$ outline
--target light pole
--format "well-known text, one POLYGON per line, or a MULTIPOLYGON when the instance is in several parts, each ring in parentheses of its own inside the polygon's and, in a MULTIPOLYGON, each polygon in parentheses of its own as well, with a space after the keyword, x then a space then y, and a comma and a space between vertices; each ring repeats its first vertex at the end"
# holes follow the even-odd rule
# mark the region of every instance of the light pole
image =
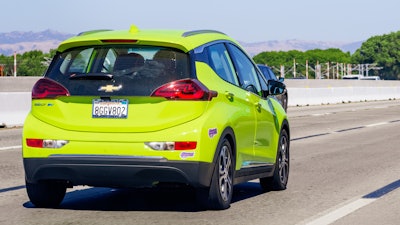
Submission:
POLYGON ((293 59, 293 69, 294 67, 293 72, 293 78, 296 78, 296 61, 297 60, 293 59))
POLYGON ((18 76, 17 75, 17 67, 16 54, 16 50, 14 53, 14 77, 18 76))

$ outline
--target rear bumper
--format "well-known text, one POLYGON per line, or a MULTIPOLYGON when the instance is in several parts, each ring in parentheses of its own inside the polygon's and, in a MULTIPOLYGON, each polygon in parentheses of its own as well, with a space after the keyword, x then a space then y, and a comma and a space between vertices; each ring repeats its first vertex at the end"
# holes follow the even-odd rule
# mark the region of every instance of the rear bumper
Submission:
POLYGON ((27 181, 31 183, 35 183, 42 180, 62 180, 70 182, 73 186, 78 185, 84 185, 100 187, 144 187, 153 186, 156 182, 180 183, 187 184, 196 187, 206 187, 210 185, 213 168, 212 163, 179 161, 169 161, 164 158, 149 157, 141 158, 136 157, 102 156, 81 156, 83 155, 69 156, 57 155, 46 158, 24 158, 23 162, 27 181))

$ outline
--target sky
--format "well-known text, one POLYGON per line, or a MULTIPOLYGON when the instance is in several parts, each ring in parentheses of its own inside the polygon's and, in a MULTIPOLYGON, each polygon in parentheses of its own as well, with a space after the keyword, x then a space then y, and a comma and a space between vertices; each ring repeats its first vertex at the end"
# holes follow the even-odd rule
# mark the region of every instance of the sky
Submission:
POLYGON ((129 29, 130 25, 134 24, 140 29, 180 29, 187 30, 212 29, 221 31, 239 41, 248 43, 279 40, 291 40, 356 42, 366 40, 373 36, 387 34, 400 30, 400 1, 396 0, 283 0, 201 0, 195 1, 183 0, 69 0, 15 0, 0 4, 0 34, 15 31, 31 31, 36 32, 49 29, 70 34, 77 34, 83 31, 98 29, 129 29))

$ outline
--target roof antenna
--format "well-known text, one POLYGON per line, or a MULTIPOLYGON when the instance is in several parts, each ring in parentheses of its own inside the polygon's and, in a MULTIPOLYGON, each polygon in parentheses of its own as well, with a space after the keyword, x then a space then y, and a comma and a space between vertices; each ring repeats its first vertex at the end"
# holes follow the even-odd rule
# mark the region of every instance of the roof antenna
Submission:
POLYGON ((137 33, 139 31, 138 27, 132 24, 129 31, 131 33, 137 33))

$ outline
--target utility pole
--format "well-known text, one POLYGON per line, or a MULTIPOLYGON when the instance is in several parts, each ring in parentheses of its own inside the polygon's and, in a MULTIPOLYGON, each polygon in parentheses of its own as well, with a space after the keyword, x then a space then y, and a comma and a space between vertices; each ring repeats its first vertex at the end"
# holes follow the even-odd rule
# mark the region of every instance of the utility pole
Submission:
POLYGON ((339 63, 337 63, 336 66, 336 79, 339 79, 339 63))
POLYGON ((294 67, 293 72, 293 78, 296 78, 296 61, 297 60, 293 59, 293 69, 294 67))
POLYGON ((280 67, 280 71, 281 77, 285 78, 285 69, 284 65, 281 65, 280 67))
POLYGON ((352 71, 353 69, 351 64, 347 64, 347 74, 345 75, 351 75, 352 73, 352 71))
POLYGON ((309 76, 308 69, 309 69, 308 66, 308 60, 306 60, 306 78, 307 80, 309 76))
POLYGON ((318 60, 315 68, 315 75, 316 79, 321 79, 321 64, 320 66, 319 62, 318 60))
POLYGON ((327 79, 329 79, 329 77, 330 71, 329 73, 330 69, 329 63, 330 65, 329 61, 327 64, 326 62, 327 68, 327 79))
POLYGON ((17 67, 16 54, 16 50, 14 53, 14 77, 18 76, 17 75, 17 67))

